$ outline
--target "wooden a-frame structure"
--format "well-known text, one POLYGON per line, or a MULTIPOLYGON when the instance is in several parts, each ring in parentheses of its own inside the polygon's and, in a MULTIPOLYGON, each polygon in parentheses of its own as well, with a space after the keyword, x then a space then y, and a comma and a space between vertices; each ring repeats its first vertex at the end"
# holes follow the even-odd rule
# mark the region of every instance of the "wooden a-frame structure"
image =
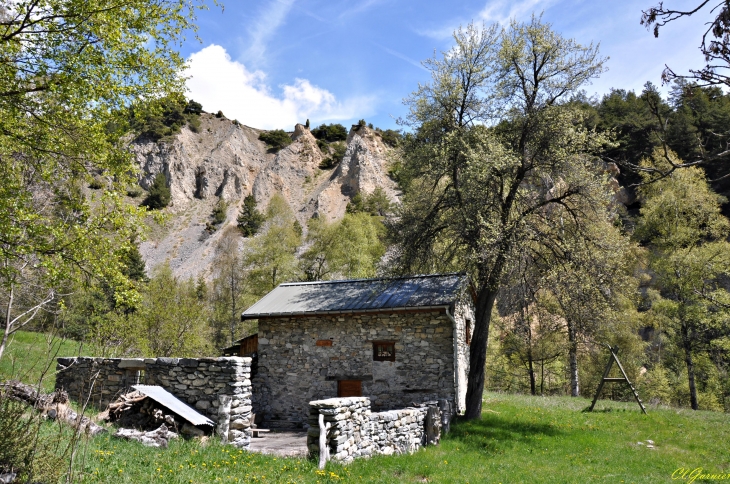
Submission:
POLYGON ((618 346, 612 347, 609 345, 605 345, 609 348, 611 355, 594 398, 588 411, 592 411, 598 399, 605 382, 624 382, 628 384, 632 391, 636 400, 642 411, 645 415, 647 413, 638 393, 630 381, 619 360, 617 354, 619 349, 618 346), (608 376, 615 360, 617 365, 623 377, 613 378, 609 378, 608 376))

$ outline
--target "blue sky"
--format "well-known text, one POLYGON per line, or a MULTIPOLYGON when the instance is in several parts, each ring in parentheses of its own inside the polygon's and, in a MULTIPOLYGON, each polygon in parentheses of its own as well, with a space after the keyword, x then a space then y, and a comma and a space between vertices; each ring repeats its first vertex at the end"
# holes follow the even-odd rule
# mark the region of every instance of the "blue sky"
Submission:
MULTIPOLYGON (((531 14, 543 12, 543 20, 552 24, 554 30, 583 44, 600 43, 601 54, 610 58, 607 62, 608 71, 585 88, 589 95, 603 95, 613 87, 640 91, 646 81, 661 85, 660 75, 666 63, 680 73, 703 62, 698 46, 709 12, 676 22, 664 28, 657 39, 639 24, 642 10, 654 5, 654 1, 608 0, 457 0, 447 1, 419 0, 224 0, 225 10, 213 6, 198 15, 200 43, 191 38, 183 46, 182 53, 189 61, 189 96, 202 103, 205 110, 211 112, 222 110, 227 117, 256 128, 292 130, 295 122, 304 122, 308 117, 314 126, 324 122, 339 122, 347 126, 362 118, 382 128, 397 128, 395 119, 407 112, 401 100, 430 78, 419 62, 452 46, 451 32, 470 21, 506 24, 510 18, 529 20, 531 14)), ((669 0, 664 3, 672 7, 688 7, 697 1, 669 0)))

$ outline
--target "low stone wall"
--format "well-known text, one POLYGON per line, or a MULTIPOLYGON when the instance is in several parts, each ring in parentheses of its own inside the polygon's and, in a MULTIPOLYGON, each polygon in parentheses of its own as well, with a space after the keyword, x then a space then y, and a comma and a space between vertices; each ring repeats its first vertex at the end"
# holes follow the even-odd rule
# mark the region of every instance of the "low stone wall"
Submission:
POLYGON ((160 386, 218 424, 218 430, 227 429, 222 436, 238 447, 247 447, 250 441, 251 397, 251 358, 231 357, 207 358, 168 358, 134 359, 80 357, 76 358, 58 358, 56 388, 66 390, 71 398, 79 402, 88 403, 98 408, 104 408, 119 395, 131 390, 131 386, 140 383, 160 386))
POLYGON ((310 402, 309 427, 307 440, 310 454, 319 454, 319 415, 324 415, 324 422, 332 424, 327 433, 326 442, 331 460, 347 464, 356 458, 382 454, 389 455, 415 452, 423 446, 431 444, 437 444, 440 437, 440 412, 435 401, 429 406, 408 408, 381 412, 370 412, 370 399, 365 397, 350 397, 329 399, 310 402))

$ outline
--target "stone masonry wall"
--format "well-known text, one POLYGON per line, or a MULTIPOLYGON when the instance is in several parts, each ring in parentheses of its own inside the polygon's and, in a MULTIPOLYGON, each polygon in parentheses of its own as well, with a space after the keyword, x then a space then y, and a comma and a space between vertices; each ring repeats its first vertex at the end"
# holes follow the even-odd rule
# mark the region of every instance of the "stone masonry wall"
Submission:
POLYGON ((254 394, 254 412, 264 414, 264 427, 305 427, 309 416, 309 401, 337 397, 338 380, 362 380, 362 397, 369 397, 374 410, 400 408, 425 401, 446 399, 451 402, 454 409, 456 393, 454 336, 456 332, 451 318, 442 310, 422 312, 367 313, 302 317, 284 317, 259 320, 259 369, 253 380, 254 394), (373 341, 395 341, 395 361, 373 361, 373 341))
POLYGON ((80 357, 76 358, 58 358, 56 388, 66 390, 71 398, 80 402, 86 402, 98 408, 104 408, 119 395, 131 390, 130 386, 140 383, 160 386, 214 421, 218 422, 219 396, 230 397, 230 417, 230 429, 227 436, 228 441, 239 447, 246 447, 250 441, 251 393, 250 371, 252 358, 230 357, 208 358, 168 358, 134 359, 80 357))
POLYGON ((310 454, 318 454, 320 430, 318 422, 320 414, 324 415, 324 421, 331 424, 327 437, 327 443, 331 460, 348 463, 356 458, 382 454, 386 455, 408 453, 412 453, 427 444, 426 420, 428 412, 427 407, 401 409, 375 413, 370 411, 370 399, 363 397, 329 399, 310 402, 309 426, 307 440, 310 454))

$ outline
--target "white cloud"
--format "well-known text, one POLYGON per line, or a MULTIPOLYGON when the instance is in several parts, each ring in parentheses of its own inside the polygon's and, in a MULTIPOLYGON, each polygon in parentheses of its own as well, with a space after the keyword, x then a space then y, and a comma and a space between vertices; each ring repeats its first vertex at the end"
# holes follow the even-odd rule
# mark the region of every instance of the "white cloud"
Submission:
POLYGON ((189 68, 187 85, 191 98, 201 103, 206 111, 215 112, 221 109, 228 118, 236 119, 246 125, 262 129, 271 129, 275 128, 292 129, 295 123, 310 119, 314 122, 331 121, 354 119, 372 114, 373 97, 357 97, 340 102, 331 92, 311 84, 308 80, 296 78, 292 84, 279 86, 281 90, 281 95, 274 95, 266 82, 266 75, 260 70, 250 71, 242 64, 231 59, 223 47, 216 45, 211 45, 188 57, 189 68))

